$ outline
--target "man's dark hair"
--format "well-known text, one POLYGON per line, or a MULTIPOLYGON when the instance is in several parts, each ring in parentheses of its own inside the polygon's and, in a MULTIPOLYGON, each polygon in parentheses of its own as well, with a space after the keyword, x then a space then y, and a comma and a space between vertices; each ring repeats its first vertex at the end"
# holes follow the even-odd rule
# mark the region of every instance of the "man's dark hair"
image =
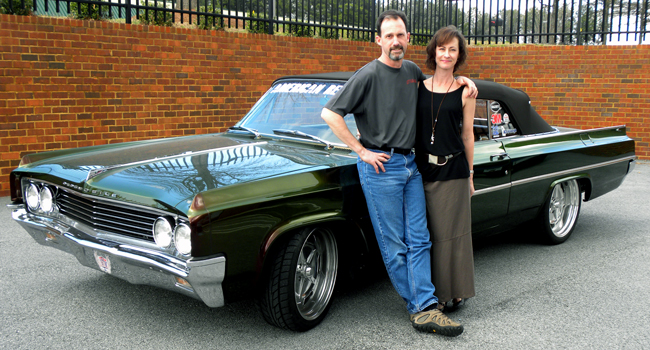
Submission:
POLYGON ((408 23, 407 18, 404 12, 396 10, 387 10, 381 13, 378 18, 376 23, 377 31, 377 35, 381 37, 381 25, 385 19, 391 19, 393 20, 400 19, 404 22, 407 32, 409 32, 408 23))
POLYGON ((453 40, 453 38, 457 38, 459 47, 458 46, 459 53, 457 61, 454 67, 454 72, 455 72, 464 65, 468 55, 466 42, 464 37, 460 31, 453 25, 449 25, 438 30, 432 38, 426 48, 427 56, 425 63, 427 67, 435 71, 436 67, 436 51, 438 47, 446 44, 453 40))

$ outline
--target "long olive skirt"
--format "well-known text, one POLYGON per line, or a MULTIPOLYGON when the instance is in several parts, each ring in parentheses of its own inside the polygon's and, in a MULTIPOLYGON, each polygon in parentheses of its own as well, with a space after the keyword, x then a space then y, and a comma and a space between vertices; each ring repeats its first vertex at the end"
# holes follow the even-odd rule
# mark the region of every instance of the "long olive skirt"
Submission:
POLYGON ((424 186, 426 195, 428 226, 431 236, 432 246, 431 250, 432 280, 435 287, 435 294, 441 302, 446 302, 456 298, 469 298, 475 296, 474 277, 474 267, 471 228, 471 210, 469 178, 445 181, 425 182, 424 186))

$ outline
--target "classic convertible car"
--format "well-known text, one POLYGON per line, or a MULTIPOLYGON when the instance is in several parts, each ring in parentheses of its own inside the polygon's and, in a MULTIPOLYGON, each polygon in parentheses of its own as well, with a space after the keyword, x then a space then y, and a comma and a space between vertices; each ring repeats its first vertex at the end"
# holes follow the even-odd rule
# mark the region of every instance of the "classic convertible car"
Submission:
MULTIPOLYGON (((244 296, 257 297, 264 318, 273 325, 302 332, 319 324, 327 314, 337 279, 358 272, 377 251, 356 169, 356 155, 339 141, 320 117, 323 105, 340 89, 352 73, 330 73, 279 78, 241 121, 224 133, 123 143, 25 155, 10 176, 12 217, 39 243, 71 253, 84 265, 133 283, 160 287, 197 298, 212 308, 244 296)), ((498 232, 526 222, 538 232, 552 244, 567 240, 576 225, 582 200, 591 200, 617 188, 636 163, 634 141, 626 136, 625 125, 589 130, 550 127, 534 110, 526 93, 492 82, 476 81, 479 90, 474 127, 476 143, 474 163, 476 192, 472 199, 473 231, 475 236, 498 232)), ((351 132, 356 133, 354 118, 350 115, 344 117, 351 132)))

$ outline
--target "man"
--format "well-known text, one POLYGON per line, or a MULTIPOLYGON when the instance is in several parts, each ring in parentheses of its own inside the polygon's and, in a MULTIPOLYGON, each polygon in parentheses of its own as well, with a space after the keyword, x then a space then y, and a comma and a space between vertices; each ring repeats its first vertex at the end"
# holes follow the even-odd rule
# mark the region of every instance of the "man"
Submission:
MULTIPOLYGON (((425 199, 421 176, 414 161, 414 154, 417 94, 418 82, 426 79, 418 66, 404 58, 410 35, 407 29, 407 19, 403 12, 388 9, 378 17, 376 42, 381 48, 381 56, 358 70, 340 91, 326 105, 321 114, 336 136, 358 154, 357 164, 361 183, 376 236, 389 277, 398 294, 405 300, 412 324, 419 331, 432 332, 450 336, 457 336, 463 332, 463 326, 451 320, 437 308, 437 300, 431 280, 430 249, 431 245, 427 228, 425 199), (360 141, 349 131, 342 117, 349 113, 354 114, 360 136, 360 141)), ((461 79, 461 85, 474 84, 468 79, 461 79)))

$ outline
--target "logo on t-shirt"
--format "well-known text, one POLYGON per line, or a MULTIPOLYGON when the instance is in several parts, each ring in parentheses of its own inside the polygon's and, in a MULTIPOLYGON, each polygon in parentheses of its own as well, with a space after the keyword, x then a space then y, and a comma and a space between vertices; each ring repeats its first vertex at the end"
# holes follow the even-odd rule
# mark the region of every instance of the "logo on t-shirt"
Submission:
POLYGON ((407 79, 406 85, 408 85, 412 83, 417 83, 417 79, 409 79, 408 81, 407 79))

